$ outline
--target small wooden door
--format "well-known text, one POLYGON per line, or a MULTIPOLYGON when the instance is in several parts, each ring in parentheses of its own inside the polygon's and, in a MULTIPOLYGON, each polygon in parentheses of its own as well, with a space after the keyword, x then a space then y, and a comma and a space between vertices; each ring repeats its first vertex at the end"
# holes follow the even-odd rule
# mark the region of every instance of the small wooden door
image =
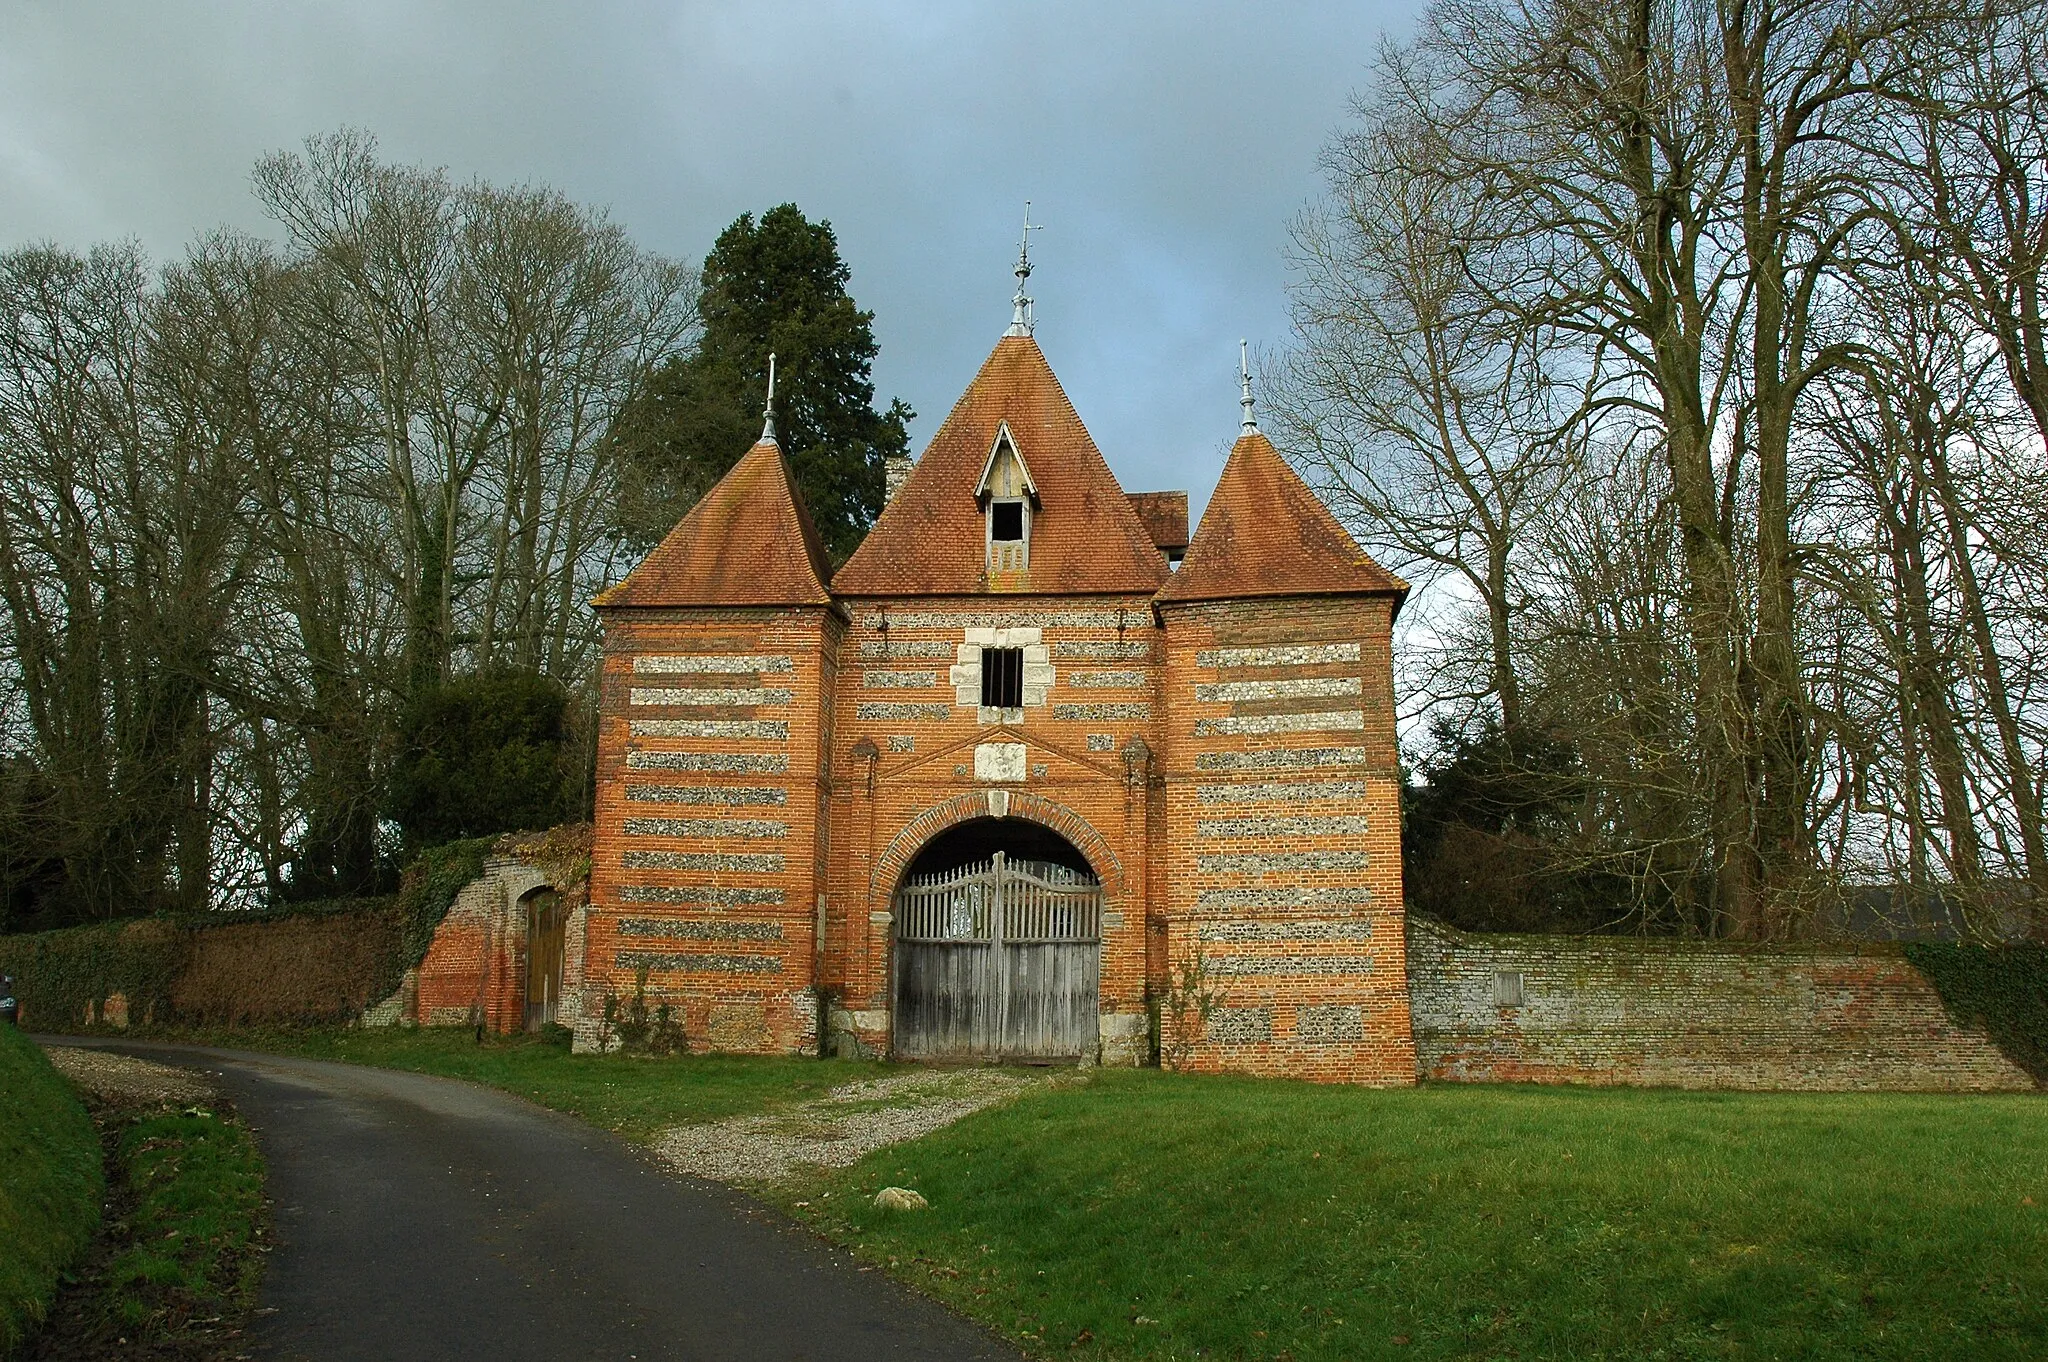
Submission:
POLYGON ((1094 1052, 1098 1037, 1101 889, 1092 876, 1048 862, 1009 860, 999 851, 988 861, 907 880, 893 899, 897 929, 894 1049, 903 1058, 1073 1060, 1094 1052))
POLYGON ((527 1031, 536 1030, 557 1020, 562 984, 567 909, 559 893, 549 890, 534 893, 527 898, 527 962, 525 1024, 527 1031))

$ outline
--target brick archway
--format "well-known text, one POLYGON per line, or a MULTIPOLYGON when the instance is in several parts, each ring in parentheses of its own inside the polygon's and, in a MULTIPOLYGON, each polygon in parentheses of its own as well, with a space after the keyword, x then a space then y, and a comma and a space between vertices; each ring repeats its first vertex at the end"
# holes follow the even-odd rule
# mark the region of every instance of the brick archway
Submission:
POLYGON ((936 835, 959 824, 990 817, 1016 818, 1033 822, 1064 837, 1085 858, 1110 902, 1120 902, 1125 894, 1122 864, 1105 839, 1079 813, 1057 802, 1023 791, 985 790, 955 796, 923 811, 903 826, 876 860, 870 879, 871 902, 886 901, 919 851, 936 835))

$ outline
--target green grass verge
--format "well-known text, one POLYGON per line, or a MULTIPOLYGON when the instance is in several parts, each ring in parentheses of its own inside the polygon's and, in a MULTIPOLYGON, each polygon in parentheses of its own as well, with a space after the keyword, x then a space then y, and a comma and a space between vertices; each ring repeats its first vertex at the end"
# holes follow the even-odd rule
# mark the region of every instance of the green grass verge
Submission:
POLYGON ((0 1023, 0 1193, 0 1357, 8 1356, 44 1317, 61 1274, 87 1246, 98 1222, 103 1188, 100 1143, 86 1112, 64 1079, 49 1064, 38 1047, 12 1027, 0 1023))
POLYGON ((472 1080, 508 1091, 640 1141, 663 1128, 763 1110, 804 1100, 837 1085, 873 1076, 873 1067, 852 1062, 734 1056, 571 1055, 565 1043, 534 1036, 488 1037, 479 1045, 470 1030, 449 1028, 386 1028, 378 1029, 282 1029, 155 1033, 167 1038, 378 1066, 472 1080))
POLYGON ((101 1276, 98 1307, 115 1328, 147 1338, 171 1335, 195 1320, 252 1309, 262 1260, 255 1250, 263 1221, 263 1165, 247 1126, 200 1104, 181 1109, 158 1107, 114 1119, 109 1159, 130 1200, 127 1213, 113 1229, 120 1246, 101 1276))
POLYGON ((1438 1359, 2039 1358, 2048 1338, 2048 1104, 2032 1096, 1770 1095, 1472 1087, 1373 1092, 1273 1081, 1181 1078, 1156 1072, 1104 1072, 1089 1082, 1049 1087, 844 1171, 814 1175, 769 1193, 811 1225, 1045 1356, 1097 1358, 1438 1359), (928 1212, 880 1214, 869 1199, 886 1184, 914 1187, 932 1200, 928 1212))

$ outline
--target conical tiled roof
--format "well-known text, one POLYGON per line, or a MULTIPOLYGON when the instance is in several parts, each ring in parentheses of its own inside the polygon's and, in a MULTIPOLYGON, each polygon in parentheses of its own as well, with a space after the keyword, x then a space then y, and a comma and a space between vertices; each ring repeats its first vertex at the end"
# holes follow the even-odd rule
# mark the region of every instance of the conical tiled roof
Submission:
POLYGON ((1165 563, 1032 338, 1012 335, 1002 338, 860 547, 839 571, 832 587, 840 595, 969 594, 987 591, 985 516, 974 494, 1001 426, 1006 425, 1039 495, 1031 516, 1029 570, 1004 588, 1039 593, 1153 593, 1167 576, 1165 563))
POLYGON ((593 603, 600 608, 703 606, 829 605, 830 567, 818 532, 792 485, 779 444, 766 437, 751 448, 625 580, 599 594, 593 603))
POLYGON ((1237 440, 1179 569, 1155 597, 1161 603, 1292 595, 1384 594, 1404 598, 1409 587, 1366 555, 1263 434, 1253 430, 1237 440))

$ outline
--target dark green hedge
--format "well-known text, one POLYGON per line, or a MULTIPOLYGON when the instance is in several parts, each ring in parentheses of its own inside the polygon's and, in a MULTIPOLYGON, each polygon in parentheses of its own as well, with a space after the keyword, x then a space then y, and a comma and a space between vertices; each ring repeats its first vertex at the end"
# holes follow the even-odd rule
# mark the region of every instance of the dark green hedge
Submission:
POLYGON ((118 993, 127 1000, 130 1023, 168 1022, 171 1014, 170 994, 189 957, 191 929, 165 919, 142 919, 71 928, 33 934, 0 937, 0 973, 15 977, 23 1025, 37 1030, 70 1031, 95 1024, 102 1001, 118 993))
POLYGON ((2010 1058, 2040 1083, 2048 1084, 2048 946, 1987 947, 1913 942, 1904 947, 1907 957, 1935 985, 1951 1018, 1959 1024, 1981 1026, 2010 1058))

